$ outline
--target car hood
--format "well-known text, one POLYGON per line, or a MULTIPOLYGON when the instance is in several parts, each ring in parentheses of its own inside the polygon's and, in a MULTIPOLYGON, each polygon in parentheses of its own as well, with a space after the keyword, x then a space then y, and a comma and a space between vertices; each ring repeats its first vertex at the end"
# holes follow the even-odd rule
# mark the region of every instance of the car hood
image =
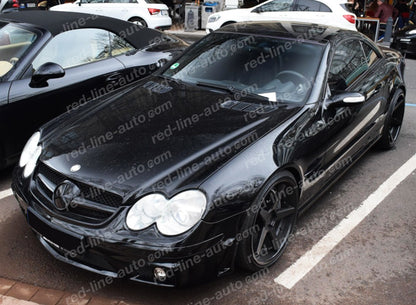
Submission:
POLYGON ((54 11, 65 11, 70 10, 75 6, 79 6, 79 5, 78 1, 77 3, 73 2, 75 3, 67 3, 56 5, 50 8, 49 10, 54 11))
POLYGON ((169 196, 179 189, 195 188, 214 171, 238 153, 299 111, 300 107, 272 105, 260 99, 247 98, 236 101, 230 94, 196 86, 180 84, 156 76, 140 82, 94 105, 86 105, 83 109, 69 115, 62 115, 42 129, 42 141, 43 151, 40 161, 70 178, 98 187, 103 187, 128 199, 133 194, 138 194, 154 191, 162 192, 169 196), (251 111, 257 108, 257 112, 251 111))

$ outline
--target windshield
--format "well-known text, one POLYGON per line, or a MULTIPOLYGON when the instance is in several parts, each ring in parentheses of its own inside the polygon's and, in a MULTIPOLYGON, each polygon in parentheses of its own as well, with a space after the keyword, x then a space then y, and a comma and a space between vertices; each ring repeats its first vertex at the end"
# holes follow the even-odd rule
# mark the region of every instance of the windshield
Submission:
POLYGON ((0 24, 0 77, 2 77, 14 68, 18 63, 20 59, 29 48, 36 39, 37 35, 32 32, 12 24, 0 24))
POLYGON ((226 87, 238 90, 245 90, 250 87, 250 92, 266 98, 271 102, 304 103, 308 97, 319 66, 324 48, 322 45, 286 39, 266 37, 258 37, 241 34, 227 33, 213 33, 197 43, 187 51, 176 62, 166 69, 162 75, 193 84, 222 88, 226 87))

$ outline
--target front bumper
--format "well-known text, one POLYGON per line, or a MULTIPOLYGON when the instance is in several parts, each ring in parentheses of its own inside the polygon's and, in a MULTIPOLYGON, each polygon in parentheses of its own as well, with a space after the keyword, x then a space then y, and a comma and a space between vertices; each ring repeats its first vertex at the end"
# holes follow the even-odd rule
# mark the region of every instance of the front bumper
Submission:
POLYGON ((18 180, 19 170, 15 170, 12 188, 22 210, 29 224, 46 250, 57 259, 83 269, 97 273, 110 278, 125 278, 135 281, 169 287, 180 286, 200 282, 208 278, 222 275, 232 271, 237 247, 235 238, 241 219, 241 214, 217 223, 208 223, 201 221, 197 228, 181 235, 169 238, 160 235, 155 228, 151 227, 140 232, 132 232, 125 228, 124 221, 127 208, 121 210, 111 221, 101 226, 83 226, 59 218, 35 197, 31 190, 31 180, 23 181, 18 180), (162 268, 166 274, 166 278, 162 279, 155 276, 155 268, 162 268))

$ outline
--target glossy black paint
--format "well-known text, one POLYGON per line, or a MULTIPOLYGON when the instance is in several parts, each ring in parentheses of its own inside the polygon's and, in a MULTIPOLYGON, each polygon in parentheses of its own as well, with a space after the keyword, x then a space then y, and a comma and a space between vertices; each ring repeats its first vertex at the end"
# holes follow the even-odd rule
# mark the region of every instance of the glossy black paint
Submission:
MULTIPOLYGON (((282 171, 290 171, 298 182, 300 195, 297 210, 301 213, 311 204, 344 172, 380 138, 386 116, 405 90, 402 76, 403 62, 399 54, 390 50, 383 51, 374 46, 380 56, 370 70, 352 84, 345 92, 332 95, 327 90, 328 69, 335 47, 345 41, 357 39, 372 43, 360 34, 333 28, 325 28, 321 35, 309 39, 326 46, 309 99, 304 105, 272 103, 247 97, 236 100, 233 95, 225 91, 178 82, 158 74, 125 88, 94 105, 90 104, 70 115, 65 115, 43 126, 41 142, 44 149, 34 174, 28 180, 22 177, 22 169, 16 167, 12 187, 24 213, 29 216, 29 223, 37 232, 42 244, 58 259, 91 271, 159 285, 175 286, 204 279, 208 276, 218 276, 233 270, 243 223, 256 197, 267 181, 282 171), (124 223, 129 207, 146 194, 158 192, 169 198, 182 191, 195 188, 204 191, 208 200, 208 207, 200 222, 188 231, 176 236, 163 236, 154 226, 135 232, 129 230, 124 223), (118 202, 108 217, 93 222, 88 217, 56 211, 50 204, 51 196, 42 185, 45 181, 54 181, 52 188, 67 178, 82 188, 97 189, 118 198, 118 202), (92 249, 70 258, 61 247, 71 247, 58 242, 64 233, 81 243, 106 236, 105 240, 92 249), (118 128, 141 114, 146 115, 164 105, 165 111, 123 132, 118 128), (153 277, 153 268, 158 266, 171 270, 173 275, 162 283, 153 277), (119 273, 138 259, 144 259, 144 265, 123 276, 119 273), (344 103, 346 97, 357 97, 357 91, 366 98, 365 102, 344 103), (244 111, 242 107, 232 107, 246 102, 262 111, 244 111), (130 172, 133 166, 144 165, 145 170, 136 174, 130 172), (198 114, 198 119, 184 127, 185 118, 189 118, 198 114), (164 155, 164 160, 150 166, 148 162, 164 155), (70 169, 76 163, 82 168, 74 174, 70 169), (202 263, 190 263, 195 256, 201 258, 202 263), (100 143, 94 141, 109 132, 108 137, 102 138, 100 143), (212 112, 209 116, 200 115, 208 109, 212 112), (208 250, 215 254, 207 256, 208 250)), ((243 25, 241 32, 250 35, 268 35, 274 37, 296 38, 298 34, 290 24, 263 23, 243 25)), ((238 27, 230 26, 221 29, 221 32, 238 32, 238 27)))
POLYGON ((416 25, 409 25, 394 33, 393 40, 391 47, 395 49, 400 51, 403 54, 416 54, 416 32, 410 35, 410 31, 415 31, 416 29, 416 25))
POLYGON ((0 169, 16 162, 25 142, 36 129, 51 119, 66 111, 70 111, 94 100, 98 97, 117 89, 126 83, 130 83, 147 76, 173 57, 179 55, 188 46, 183 41, 156 30, 146 29, 142 31, 133 29, 131 23, 105 17, 74 13, 31 11, 25 12, 11 13, 0 15, 0 21, 13 23, 37 33, 38 37, 32 47, 19 62, 18 66, 0 79, 0 169), (48 71, 49 76, 39 78, 40 73, 45 75, 45 71, 32 71, 32 62, 41 49, 56 35, 60 33, 65 26, 70 30, 81 28, 114 28, 115 34, 126 33, 126 38, 138 51, 133 54, 123 54, 103 60, 65 69, 64 74, 55 66, 55 71, 48 71), (68 26, 79 20, 85 21, 72 28, 68 26))
POLYGON ((49 85, 47 80, 64 77, 65 73, 65 70, 59 65, 55 63, 47 62, 39 67, 33 74, 29 86, 33 88, 48 87, 49 85))

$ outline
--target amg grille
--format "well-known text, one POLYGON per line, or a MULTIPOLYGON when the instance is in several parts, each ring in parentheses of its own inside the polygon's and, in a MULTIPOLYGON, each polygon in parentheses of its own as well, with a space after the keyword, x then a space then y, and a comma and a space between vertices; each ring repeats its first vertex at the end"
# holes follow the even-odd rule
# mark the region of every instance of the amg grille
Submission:
POLYGON ((36 185, 35 189, 33 190, 38 199, 42 203, 48 208, 65 217, 84 222, 95 224, 103 222, 113 215, 116 210, 122 203, 122 197, 118 195, 102 189, 85 184, 81 182, 70 179, 64 175, 55 171, 41 162, 38 167, 34 178, 36 185), (53 193, 58 185, 66 180, 69 180, 75 184, 81 191, 79 204, 74 205, 63 211, 58 211, 53 204, 53 193))

